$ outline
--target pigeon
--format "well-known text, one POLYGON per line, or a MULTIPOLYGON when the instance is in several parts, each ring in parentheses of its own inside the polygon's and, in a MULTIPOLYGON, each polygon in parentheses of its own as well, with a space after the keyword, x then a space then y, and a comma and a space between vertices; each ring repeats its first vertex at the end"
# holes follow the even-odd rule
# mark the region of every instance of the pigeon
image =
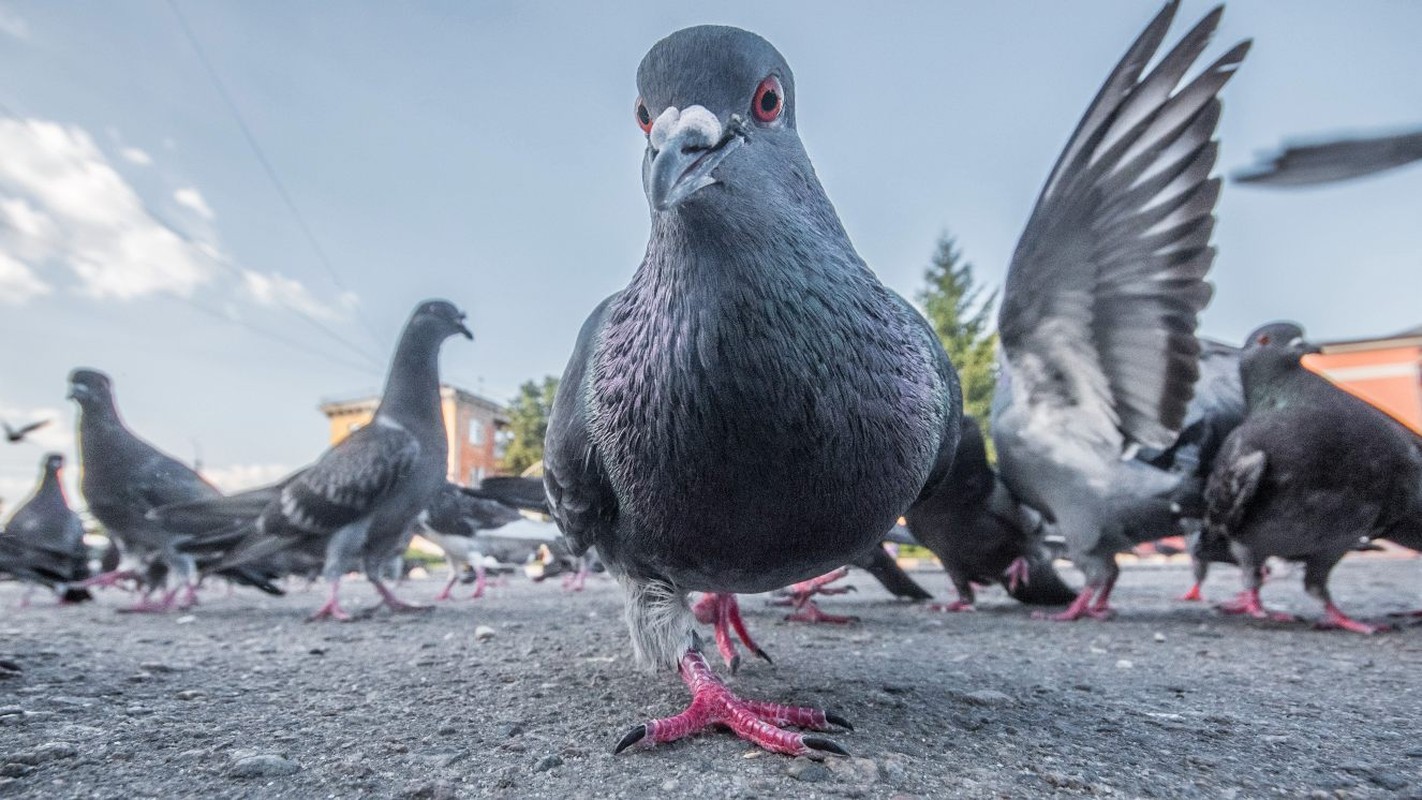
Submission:
POLYGON ((69 397, 79 405, 80 488, 90 512, 120 546, 131 567, 90 578, 89 585, 108 586, 126 578, 138 579, 144 586, 144 595, 129 611, 151 612, 185 608, 196 602, 197 570, 193 558, 177 549, 179 534, 148 518, 148 511, 172 503, 220 497, 220 492, 191 469, 130 432, 117 411, 111 379, 102 372, 82 368, 71 371, 69 397), (179 581, 157 601, 149 599, 171 574, 179 581))
POLYGON ((318 461, 274 486, 232 497, 178 504, 155 511, 154 518, 195 533, 194 548, 238 539, 217 565, 218 570, 257 562, 288 550, 309 557, 322 553, 323 575, 330 584, 328 600, 310 619, 351 619, 339 602, 339 586, 344 573, 360 567, 388 607, 397 612, 427 609, 401 600, 386 586, 381 572, 402 552, 413 535, 413 522, 445 484, 448 444, 440 402, 438 358, 443 341, 457 334, 472 339, 461 311, 445 300, 431 300, 418 305, 405 327, 395 353, 380 404, 372 420, 326 452, 318 461))
POLYGON ((471 599, 482 597, 486 589, 485 548, 479 543, 479 533, 497 528, 523 518, 517 509, 496 500, 480 498, 463 493, 456 484, 445 483, 417 519, 419 534, 440 548, 444 553, 451 572, 450 579, 435 599, 441 601, 450 599, 450 593, 466 568, 472 564, 476 574, 475 586, 471 599))
POLYGON ((7 441, 12 444, 18 443, 22 441, 31 433, 50 424, 54 420, 50 419, 44 419, 26 424, 18 428, 13 427, 7 423, 0 423, 3 427, 7 441))
POLYGON ((845 752, 827 736, 784 730, 784 724, 821 732, 847 724, 832 712, 741 699, 712 671, 694 631, 688 592, 761 593, 826 573, 874 547, 921 492, 946 474, 956 443, 961 397, 957 377, 932 328, 908 302, 884 286, 857 255, 812 167, 796 129, 795 78, 782 55, 760 36, 733 27, 699 26, 675 32, 654 45, 639 65, 635 120, 647 138, 642 173, 652 224, 645 256, 626 288, 603 301, 584 323, 555 397, 546 437, 544 480, 553 517, 576 553, 594 550, 625 591, 627 621, 637 659, 656 668, 677 668, 694 699, 683 714, 635 726, 614 749, 670 742, 719 724, 764 749, 796 756, 845 752))
POLYGON ((904 516, 913 538, 938 556, 959 597, 948 604, 935 604, 930 607, 947 612, 972 611, 975 605, 974 585, 1002 584, 1020 602, 1050 606, 1069 603, 1076 595, 1057 574, 1040 540, 1041 519, 1014 499, 989 464, 983 435, 975 418, 965 417, 951 473, 934 491, 917 502, 904 516))
POLYGON ((1422 161, 1422 130, 1408 132, 1289 143, 1282 151, 1267 158, 1264 162, 1235 174, 1232 178, 1238 183, 1276 188, 1315 186, 1372 175, 1422 161))
POLYGON ((1199 373, 1196 323, 1213 290, 1204 278, 1215 256, 1210 240, 1221 181, 1210 176, 1219 149, 1212 139, 1222 110, 1218 94, 1245 58, 1250 42, 1239 43, 1180 87, 1220 21, 1222 7, 1210 12, 1143 76, 1179 7, 1172 1, 1157 15, 1117 65, 1074 132, 1041 193, 1010 264, 998 321, 1001 346, 991 425, 1001 478, 1015 497, 1041 514, 1064 538, 1069 556, 1086 577, 1086 585, 1058 620, 1111 617, 1109 598, 1119 572, 1114 554, 1179 531, 1178 491, 1184 478, 1132 458, 1139 447, 1165 448, 1177 438, 1199 373))
POLYGON ((1380 410, 1338 388, 1303 366, 1302 357, 1316 351, 1297 324, 1277 321, 1251 333, 1240 362, 1247 406, 1245 421, 1225 440, 1206 489, 1207 521, 1212 535, 1226 537, 1245 577, 1245 594, 1221 610, 1267 619, 1292 618, 1263 608, 1259 596, 1264 560, 1273 556, 1304 562, 1304 589, 1325 607, 1319 626, 1370 634, 1385 629, 1347 617, 1333 602, 1326 583, 1333 567, 1365 538, 1388 538, 1413 549, 1422 549, 1422 457, 1415 435, 1380 410))
POLYGON ((0 573, 7 573, 19 579, 51 588, 58 594, 62 603, 74 603, 92 600, 92 595, 78 584, 90 577, 88 550, 84 542, 84 532, 79 517, 69 506, 61 480, 64 456, 51 452, 42 460, 40 481, 33 495, 10 516, 0 537, 0 573))

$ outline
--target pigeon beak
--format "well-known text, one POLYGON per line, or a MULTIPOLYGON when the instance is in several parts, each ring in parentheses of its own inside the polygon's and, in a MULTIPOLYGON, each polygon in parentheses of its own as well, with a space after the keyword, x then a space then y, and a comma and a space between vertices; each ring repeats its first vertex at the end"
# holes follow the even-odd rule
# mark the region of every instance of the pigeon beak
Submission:
POLYGON ((729 124, 724 126, 716 116, 701 106, 691 106, 682 111, 670 106, 657 118, 649 134, 643 171, 644 189, 653 211, 664 212, 670 210, 698 191, 719 181, 711 174, 721 162, 744 143, 745 138, 739 118, 734 116, 729 124))
POLYGON ((467 339, 472 341, 474 338, 472 331, 461 321, 458 325, 459 332, 467 339))

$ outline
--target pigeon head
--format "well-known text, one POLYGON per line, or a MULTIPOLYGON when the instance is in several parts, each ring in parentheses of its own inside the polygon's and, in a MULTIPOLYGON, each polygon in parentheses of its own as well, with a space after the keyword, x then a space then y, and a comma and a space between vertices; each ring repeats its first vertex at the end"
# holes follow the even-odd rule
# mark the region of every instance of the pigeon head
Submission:
POLYGON ((413 314, 409 325, 411 329, 429 333, 440 340, 456 335, 462 335, 472 341, 473 335, 465 324, 466 315, 450 302, 443 300, 431 300, 420 304, 413 314))
POLYGON ((738 28, 707 25, 683 29, 657 42, 640 62, 637 78, 639 95, 634 108, 635 122, 648 137, 643 166, 643 186, 654 215, 689 207, 730 202, 788 184, 784 177, 798 175, 814 177, 795 128, 795 86, 792 72, 782 55, 763 38, 738 28))
POLYGON ((57 475, 63 467, 65 459, 63 455, 58 453, 48 453, 42 462, 42 468, 45 473, 51 475, 57 475))
POLYGON ((86 410, 109 408, 113 406, 112 384, 108 376, 96 370, 81 368, 72 371, 69 377, 69 390, 68 397, 78 402, 80 406, 86 410))
POLYGON ((1305 338, 1303 329, 1299 325, 1289 322, 1274 322, 1261 327, 1250 334, 1244 346, 1240 360, 1240 368, 1246 396, 1253 407, 1264 395, 1259 394, 1280 379, 1297 372, 1301 367, 1301 360, 1304 355, 1320 352, 1318 348, 1305 338))

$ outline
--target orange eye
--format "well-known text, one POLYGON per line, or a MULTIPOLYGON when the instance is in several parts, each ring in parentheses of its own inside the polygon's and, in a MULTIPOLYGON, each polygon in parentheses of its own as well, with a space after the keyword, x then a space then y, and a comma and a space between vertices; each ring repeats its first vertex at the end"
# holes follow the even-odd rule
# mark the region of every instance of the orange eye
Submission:
POLYGON ((772 75, 762 80, 755 93, 752 104, 752 112, 756 119, 764 123, 774 122, 781 115, 784 106, 782 85, 776 76, 772 75))
POLYGON ((1271 336, 1268 334, 1261 334, 1256 338, 1257 343, 1262 346, 1266 346, 1270 344, 1271 340, 1271 336))
POLYGON ((639 97, 636 102, 635 114, 639 127, 646 133, 650 133, 653 123, 653 119, 643 100, 639 97))

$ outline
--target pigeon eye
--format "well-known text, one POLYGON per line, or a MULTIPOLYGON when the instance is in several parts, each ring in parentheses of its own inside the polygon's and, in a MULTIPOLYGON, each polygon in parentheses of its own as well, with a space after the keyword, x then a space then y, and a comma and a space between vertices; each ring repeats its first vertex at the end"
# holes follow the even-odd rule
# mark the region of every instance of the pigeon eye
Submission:
POLYGON ((639 126, 645 133, 649 133, 652 127, 653 121, 652 117, 643 100, 639 97, 636 103, 635 115, 639 126))
POLYGON ((1264 346, 1269 345, 1272 340, 1270 334, 1262 334, 1258 336, 1256 340, 1259 345, 1264 346))
POLYGON ((773 74, 761 81, 755 93, 752 105, 752 111, 756 119, 764 123, 774 122, 781 114, 783 110, 783 92, 780 81, 773 74))

